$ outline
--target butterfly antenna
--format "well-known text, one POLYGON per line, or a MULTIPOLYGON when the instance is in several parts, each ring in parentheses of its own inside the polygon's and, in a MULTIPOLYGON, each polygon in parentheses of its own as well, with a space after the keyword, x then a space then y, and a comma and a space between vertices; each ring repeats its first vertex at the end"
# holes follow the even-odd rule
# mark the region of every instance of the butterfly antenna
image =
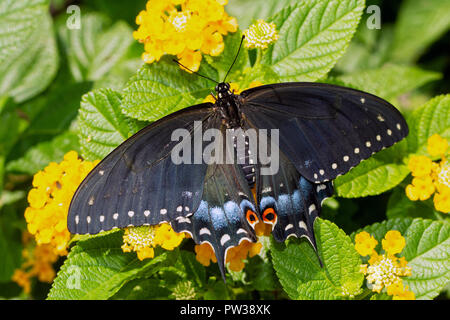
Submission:
POLYGON ((214 82, 217 84, 219 83, 217 81, 210 78, 206 76, 202 75, 197 72, 193 71, 179 62, 178 60, 174 59, 173 60, 174 62, 178 64, 178 65, 195 74, 199 76, 214 82))
POLYGON ((235 57, 225 77, 223 81, 224 83, 226 79, 233 67, 239 55, 240 50, 242 46, 244 38, 245 38, 245 35, 242 35, 241 41, 239 47, 239 48, 235 57))

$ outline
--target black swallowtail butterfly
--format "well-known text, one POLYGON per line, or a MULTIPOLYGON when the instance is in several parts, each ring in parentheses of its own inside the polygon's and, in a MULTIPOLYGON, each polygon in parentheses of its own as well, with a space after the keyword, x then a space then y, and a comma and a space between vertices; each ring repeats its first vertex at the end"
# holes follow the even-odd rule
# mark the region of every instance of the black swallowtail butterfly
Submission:
MULTIPOLYGON (((215 103, 203 103, 173 113, 149 125, 131 137, 114 150, 93 169, 81 184, 73 197, 68 214, 68 228, 71 233, 84 234, 131 226, 154 225, 164 222, 170 223, 176 232, 189 232, 197 244, 208 242, 214 249, 223 278, 226 250, 236 246, 244 239, 256 242, 255 225, 260 220, 272 224, 272 234, 277 241, 285 241, 289 236, 306 237, 315 248, 313 224, 321 209, 322 201, 333 194, 332 181, 375 153, 403 139, 408 133, 408 127, 400 112, 388 102, 368 93, 335 85, 316 83, 279 83, 248 89, 237 95, 231 92, 229 84, 223 82, 216 85, 217 99, 215 103), (227 131, 256 129, 256 132, 267 132, 267 140, 275 128, 279 135, 279 170, 272 175, 261 175, 262 167, 259 157, 253 162, 247 140, 244 146, 244 163, 213 163, 199 162, 175 164, 171 155, 178 142, 172 140, 172 134, 177 128, 194 135, 199 131, 205 131, 212 128, 217 129, 225 136, 227 131)), ((187 149, 193 159, 197 146, 188 144, 187 149)), ((238 145, 231 150, 237 154, 238 145)))

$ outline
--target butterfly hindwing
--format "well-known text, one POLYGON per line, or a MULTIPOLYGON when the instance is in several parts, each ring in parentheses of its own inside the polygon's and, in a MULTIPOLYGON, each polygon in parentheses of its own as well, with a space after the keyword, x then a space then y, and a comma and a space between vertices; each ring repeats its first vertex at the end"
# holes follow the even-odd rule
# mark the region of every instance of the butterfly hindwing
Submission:
MULTIPOLYGON (((179 217, 171 222, 172 226, 176 232, 186 232, 190 233, 196 244, 209 243, 214 250, 221 273, 225 280, 225 267, 227 250, 240 244, 243 240, 247 240, 251 242, 256 242, 256 236, 254 231, 254 227, 259 220, 258 213, 252 193, 241 167, 236 164, 221 164, 215 163, 208 166, 204 181, 202 198, 197 210, 191 217, 179 217)), ((234 150, 228 150, 223 152, 234 152, 234 150)))
POLYGON ((242 112, 251 125, 259 129, 279 129, 280 148, 303 176, 310 181, 319 182, 329 181, 346 172, 374 153, 392 145, 403 138, 408 134, 408 127, 400 112, 384 100, 370 94, 356 90, 338 86, 316 83, 286 83, 262 86, 250 89, 241 93, 242 112))
POLYGON ((77 189, 70 206, 68 217, 68 228, 70 232, 81 234, 89 233, 93 234, 111 229, 115 227, 121 228, 129 226, 152 225, 170 221, 179 216, 191 215, 199 204, 201 199, 203 183, 207 167, 205 163, 197 164, 174 164, 171 158, 171 152, 173 148, 180 141, 172 141, 171 136, 173 131, 177 129, 184 129, 191 133, 197 130, 204 130, 206 126, 216 125, 217 120, 210 116, 212 104, 203 104, 182 110, 149 125, 128 139, 113 151, 93 169, 77 189), (204 120, 203 125, 194 126, 195 120, 204 120))
POLYGON ((315 248, 314 225, 314 221, 320 213, 322 201, 332 195, 333 191, 331 182, 316 184, 309 181, 299 174, 296 169, 283 154, 280 154, 280 167, 278 173, 271 175, 261 175, 259 189, 259 208, 263 221, 272 224, 272 232, 274 239, 280 242, 285 241, 289 236, 303 237, 307 238, 315 248))

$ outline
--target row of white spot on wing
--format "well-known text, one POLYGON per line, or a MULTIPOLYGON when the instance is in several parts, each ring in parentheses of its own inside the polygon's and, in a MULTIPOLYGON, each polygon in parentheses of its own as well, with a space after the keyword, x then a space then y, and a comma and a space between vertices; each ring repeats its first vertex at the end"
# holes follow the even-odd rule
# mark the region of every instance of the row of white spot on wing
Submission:
MULTIPOLYGON (((314 173, 314 179, 316 179, 316 183, 320 182, 318 181, 319 175, 322 176, 326 173, 324 169, 319 169, 319 173, 314 173)), ((342 159, 343 159, 344 162, 348 162, 350 160, 350 156, 348 155, 344 155, 342 159)), ((369 141, 365 141, 365 145, 367 148, 371 148, 373 144, 369 141)), ((331 168, 335 171, 338 167, 337 163, 332 163, 331 168)), ((356 147, 355 149, 354 147, 354 154, 359 154, 360 152, 360 148, 356 147)), ((380 122, 384 122, 384 118, 381 115, 377 115, 380 122)), ((400 131, 402 127, 400 123, 396 123, 396 128, 400 131)), ((386 133, 387 133, 390 137, 393 133, 391 129, 387 129, 386 133)), ((377 141, 381 141, 382 139, 381 135, 377 135, 376 138, 377 141)), ((361 157, 359 160, 362 161, 361 157)), ((363 98, 360 99, 363 100, 363 98)), ((374 153, 373 151, 372 154, 374 153)))

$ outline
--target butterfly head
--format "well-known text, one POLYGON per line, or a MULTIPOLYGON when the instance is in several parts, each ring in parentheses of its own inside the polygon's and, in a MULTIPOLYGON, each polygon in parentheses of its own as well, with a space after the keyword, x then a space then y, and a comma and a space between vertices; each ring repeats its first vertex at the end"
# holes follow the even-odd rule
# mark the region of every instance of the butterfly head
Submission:
POLYGON ((229 83, 223 82, 216 84, 215 90, 217 93, 219 98, 222 98, 233 95, 232 94, 231 90, 230 92, 230 87, 229 83))

